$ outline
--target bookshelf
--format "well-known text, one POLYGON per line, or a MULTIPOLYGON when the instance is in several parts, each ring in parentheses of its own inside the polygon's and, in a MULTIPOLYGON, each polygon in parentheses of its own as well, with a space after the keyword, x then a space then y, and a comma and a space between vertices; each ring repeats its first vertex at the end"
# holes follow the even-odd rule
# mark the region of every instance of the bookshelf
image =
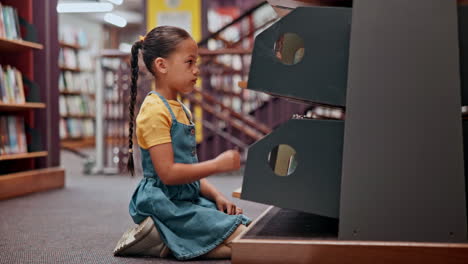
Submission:
MULTIPOLYGON (((58 144, 58 137, 54 137, 54 118, 58 115, 58 111, 54 111, 54 94, 57 89, 57 85, 49 85, 46 80, 56 78, 53 68, 57 65, 44 63, 49 59, 54 57, 53 47, 49 46, 50 39, 57 37, 53 30, 46 32, 49 27, 57 27, 57 15, 54 11, 57 1, 49 0, 40 1, 26 0, 0 0, 0 8, 14 19, 0 24, 0 63, 2 70, 0 76, 2 80, 0 87, 0 200, 11 198, 31 193, 64 187, 65 181, 65 170, 59 167, 58 144), (31 24, 27 26, 19 26, 19 17, 31 24), (35 33, 31 34, 31 28, 35 28, 35 33), (4 75, 9 73, 10 68, 12 75, 4 75)), ((2 13, 5 20, 5 13, 2 13)))
POLYGON ((10 160, 25 159, 30 158, 45 157, 48 155, 47 151, 39 151, 35 152, 25 153, 14 154, 10 154, 0 155, 0 161, 10 160))
POLYGON ((71 149, 75 150, 81 148, 93 147, 95 143, 94 135, 95 117, 95 87, 94 80, 95 76, 91 72, 93 63, 87 49, 88 46, 86 34, 81 29, 65 25, 60 34, 59 48, 60 46, 59 68, 61 72, 59 84, 60 96, 60 112, 61 116, 60 125, 61 144, 62 148, 71 149))
POLYGON ((80 137, 78 138, 71 138, 63 139, 61 142, 62 148, 71 149, 75 149, 93 147, 95 144, 95 138, 93 137, 80 137))
POLYGON ((63 41, 59 41, 59 46, 62 47, 69 48, 77 50, 85 48, 86 47, 83 47, 77 44, 73 44, 67 43, 63 41))
POLYGON ((16 103, 6 103, 0 102, 0 111, 5 112, 17 111, 35 109, 42 109, 46 108, 46 105, 43 103, 32 103, 28 102, 20 104, 16 103))
POLYGON ((43 45, 36 43, 31 42, 22 40, 19 40, 7 39, 3 37, 0 37, 0 51, 3 52, 15 52, 26 51, 30 49, 35 49, 39 50, 43 49, 43 45))
POLYGON ((76 73, 80 73, 81 71, 82 70, 78 68, 74 68, 65 66, 60 66, 60 70, 63 71, 68 71, 76 73))
POLYGON ((130 95, 130 55, 116 50, 102 50, 100 58, 100 67, 97 71, 99 76, 98 89, 96 96, 98 102, 96 116, 97 123, 96 128, 96 166, 94 169, 95 173, 115 174, 124 171, 128 160, 128 106, 130 95))

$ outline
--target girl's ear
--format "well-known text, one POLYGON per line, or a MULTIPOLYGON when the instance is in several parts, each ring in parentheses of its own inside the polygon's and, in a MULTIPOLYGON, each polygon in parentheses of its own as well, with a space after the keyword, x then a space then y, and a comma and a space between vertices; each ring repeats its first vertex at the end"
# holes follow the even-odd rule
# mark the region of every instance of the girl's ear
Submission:
POLYGON ((159 57, 155 59, 153 63, 154 69, 157 71, 155 72, 160 72, 164 74, 167 73, 168 69, 168 65, 166 60, 163 58, 159 57))

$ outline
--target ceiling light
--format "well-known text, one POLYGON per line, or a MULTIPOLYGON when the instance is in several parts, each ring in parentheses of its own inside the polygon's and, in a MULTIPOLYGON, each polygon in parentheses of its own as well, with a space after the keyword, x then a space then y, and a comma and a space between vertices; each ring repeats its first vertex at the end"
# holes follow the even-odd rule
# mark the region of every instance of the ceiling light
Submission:
POLYGON ((106 0, 116 5, 121 5, 123 2, 123 0, 106 0))
POLYGON ((119 27, 125 27, 127 23, 126 19, 122 17, 111 13, 107 13, 104 17, 104 20, 109 23, 119 27))
POLYGON ((113 10, 113 5, 110 3, 61 3, 57 4, 57 12, 60 13, 78 13, 97 12, 108 12, 113 10))

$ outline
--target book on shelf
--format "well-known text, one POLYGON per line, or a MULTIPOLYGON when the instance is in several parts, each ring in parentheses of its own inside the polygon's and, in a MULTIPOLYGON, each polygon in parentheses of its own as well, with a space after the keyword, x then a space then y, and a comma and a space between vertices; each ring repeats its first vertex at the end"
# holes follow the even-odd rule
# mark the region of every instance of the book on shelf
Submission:
POLYGON ((91 94, 95 94, 95 82, 93 74, 89 72, 77 73, 73 73, 69 71, 61 71, 59 78, 59 92, 77 92, 91 94))
POLYGON ((80 71, 84 70, 85 71, 91 71, 93 68, 93 61, 90 52, 83 50, 78 51, 67 47, 61 47, 59 54, 59 64, 63 67, 74 69, 79 69, 80 71))
POLYGON ((60 124, 60 135, 61 139, 70 139, 86 137, 92 137, 94 134, 94 121, 91 119, 80 119, 71 118, 67 119, 61 119, 60 124))
POLYGON ((107 103, 104 110, 104 116, 107 118, 123 118, 124 116, 123 105, 119 103, 107 103))
POLYGON ((60 29, 59 36, 60 41, 67 44, 74 45, 81 47, 85 47, 88 46, 88 39, 86 34, 83 29, 74 27, 69 25, 63 25, 58 28, 60 29))
POLYGON ((0 155, 13 154, 26 153, 28 150, 25 131, 24 118, 20 116, 0 116, 0 155))
POLYGON ((59 108, 61 116, 71 115, 86 116, 91 116, 95 114, 95 104, 93 99, 88 95, 60 95, 59 100, 59 108))
POLYGON ((59 65, 62 65, 60 66, 68 68, 77 69, 78 67, 78 63, 76 51, 72 49, 68 48, 61 48, 59 52, 59 65))
POLYGON ((88 40, 85 32, 80 28, 69 25, 61 25, 59 35, 59 40, 63 43, 72 46, 61 45, 59 56, 59 65, 67 69, 62 70, 59 77, 59 90, 61 94, 59 100, 59 107, 61 118, 59 126, 60 128, 60 137, 62 140, 71 139, 81 139, 85 137, 92 137, 94 133, 95 97, 94 99, 95 89, 95 74, 91 72, 94 67, 94 59, 89 51, 85 47, 89 46, 88 40), (74 72, 73 69, 78 69, 78 72, 74 72))
POLYGON ((77 54, 77 59, 79 66, 81 70, 89 71, 93 69, 93 64, 92 57, 89 51, 85 50, 79 50, 77 54))
POLYGON ((23 82, 23 78, 21 72, 15 68, 8 65, 4 66, 0 65, 0 101, 4 103, 14 103, 21 104, 26 102, 23 82))
POLYGON ((12 39, 21 39, 21 33, 19 23, 19 19, 17 9, 13 7, 4 5, 3 6, 0 2, 0 36, 1 38, 12 39))

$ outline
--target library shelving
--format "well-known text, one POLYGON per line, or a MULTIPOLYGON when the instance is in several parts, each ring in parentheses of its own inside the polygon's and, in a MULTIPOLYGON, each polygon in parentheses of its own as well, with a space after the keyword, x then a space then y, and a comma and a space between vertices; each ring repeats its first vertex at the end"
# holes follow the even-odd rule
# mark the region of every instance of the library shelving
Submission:
POLYGON ((102 173, 109 174, 120 173, 124 171, 128 158, 128 117, 128 106, 130 95, 130 68, 129 63, 130 59, 130 55, 116 50, 102 50, 100 58, 100 67, 98 70, 100 76, 97 88, 96 100, 100 103, 96 105, 96 134, 97 138, 96 147, 96 162, 95 173, 102 173))
POLYGON ((2 37, 0 37, 0 51, 3 52, 14 51, 12 52, 23 51, 21 50, 26 51, 32 48, 33 49, 43 49, 43 45, 36 43, 31 42, 22 40, 9 39, 2 37))
POLYGON ((48 64, 47 60, 57 55, 54 51, 54 47, 49 45, 52 39, 57 38, 57 34, 52 31, 45 33, 47 28, 57 26, 57 15, 54 11, 57 1, 49 0, 40 1, 26 0, 0 0, 1 19, 0 30, 0 64, 1 68, 0 77, 0 200, 36 192, 59 188, 63 188, 65 183, 65 170, 59 167, 58 133, 55 133, 56 127, 54 120, 58 119, 58 111, 55 111, 57 85, 51 85, 47 80, 58 78, 54 71, 55 64, 48 64), (20 27, 20 20, 27 21, 26 25, 23 21, 20 27))
POLYGON ((60 76, 59 82, 60 98, 60 111, 61 117, 60 126, 61 144, 62 148, 75 149, 90 147, 94 147, 95 141, 93 136, 95 133, 95 85, 94 80, 95 76, 92 72, 93 64, 91 57, 89 54, 86 34, 81 29, 70 26, 64 26, 61 31, 59 44, 60 50, 59 62, 60 76))

